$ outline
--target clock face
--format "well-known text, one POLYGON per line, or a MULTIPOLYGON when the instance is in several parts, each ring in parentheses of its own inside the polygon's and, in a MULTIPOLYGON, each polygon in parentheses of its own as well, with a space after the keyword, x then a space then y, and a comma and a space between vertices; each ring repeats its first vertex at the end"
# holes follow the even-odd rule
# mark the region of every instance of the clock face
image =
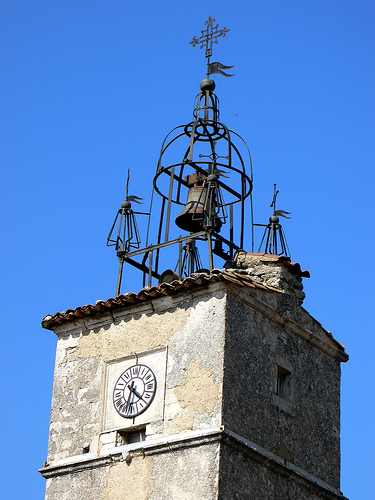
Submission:
POLYGON ((113 393, 113 402, 116 410, 123 418, 132 418, 144 412, 150 405, 156 393, 156 379, 154 373, 148 366, 142 364, 138 364, 130 367, 124 371, 117 381, 113 393))

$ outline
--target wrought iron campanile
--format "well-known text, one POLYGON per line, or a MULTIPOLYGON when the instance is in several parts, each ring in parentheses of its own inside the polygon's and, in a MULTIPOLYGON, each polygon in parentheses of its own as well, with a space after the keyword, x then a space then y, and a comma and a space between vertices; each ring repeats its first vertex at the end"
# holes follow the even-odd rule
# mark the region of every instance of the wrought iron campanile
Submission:
MULTIPOLYGON (((136 220, 137 214, 145 212, 133 212, 130 201, 138 202, 139 198, 127 194, 107 239, 107 245, 115 245, 120 267, 116 295, 120 294, 123 263, 128 263, 143 272, 143 284, 152 285, 153 279, 166 279, 165 270, 171 271, 169 275, 179 278, 201 270, 212 271, 217 257, 226 262, 231 260, 236 250, 252 246, 252 207, 251 196, 253 184, 251 158, 247 145, 239 135, 220 122, 219 101, 214 92, 216 83, 208 76, 200 84, 200 91, 195 100, 192 122, 174 128, 167 136, 163 142, 153 182, 153 191, 146 234, 144 240, 139 235, 136 220)), ((218 30, 218 25, 214 26, 215 19, 210 17, 206 23, 207 29, 199 39, 194 38, 191 43, 205 45, 208 62, 207 76, 215 72, 227 76, 222 70, 230 67, 217 62, 210 63, 213 43, 217 43, 217 37, 226 35, 229 29, 218 30)))

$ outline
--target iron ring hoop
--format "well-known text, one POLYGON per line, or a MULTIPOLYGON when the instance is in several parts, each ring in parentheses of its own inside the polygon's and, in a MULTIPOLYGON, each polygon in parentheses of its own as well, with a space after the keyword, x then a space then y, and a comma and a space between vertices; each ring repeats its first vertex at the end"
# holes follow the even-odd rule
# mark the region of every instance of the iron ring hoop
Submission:
MULTIPOLYGON (((226 189, 225 185, 219 181, 221 188, 229 192, 234 191, 239 199, 224 204, 224 206, 229 206, 234 204, 239 203, 247 198, 251 194, 253 185, 252 181, 247 174, 237 169, 221 163, 216 163, 216 167, 221 167, 239 174, 239 177, 244 181, 247 186, 246 192, 245 192, 242 197, 240 193, 233 189, 230 190, 226 189)), ((189 166, 194 169, 195 164, 198 168, 195 169, 197 172, 205 170, 201 168, 200 169, 200 165, 208 165, 208 162, 193 162, 193 165, 185 162, 181 162, 169 166, 160 168, 154 177, 153 181, 153 185, 155 190, 163 199, 168 200, 168 196, 163 193, 157 184, 158 179, 162 174, 166 174, 170 177, 169 171, 177 167, 184 167, 189 166)), ((178 205, 185 206, 186 201, 182 202, 177 200, 172 197, 171 202, 178 205)), ((175 182, 178 182, 177 178, 175 182)))

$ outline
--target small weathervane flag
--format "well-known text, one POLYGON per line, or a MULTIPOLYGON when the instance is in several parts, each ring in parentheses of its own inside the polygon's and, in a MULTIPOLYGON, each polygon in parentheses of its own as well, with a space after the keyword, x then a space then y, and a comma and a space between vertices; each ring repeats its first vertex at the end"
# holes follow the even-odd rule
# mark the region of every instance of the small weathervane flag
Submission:
POLYGON ((228 66, 224 65, 219 62, 208 63, 208 74, 218 73, 226 77, 230 77, 234 75, 232 75, 228 74, 221 70, 225 69, 229 69, 235 67, 233 66, 228 66))

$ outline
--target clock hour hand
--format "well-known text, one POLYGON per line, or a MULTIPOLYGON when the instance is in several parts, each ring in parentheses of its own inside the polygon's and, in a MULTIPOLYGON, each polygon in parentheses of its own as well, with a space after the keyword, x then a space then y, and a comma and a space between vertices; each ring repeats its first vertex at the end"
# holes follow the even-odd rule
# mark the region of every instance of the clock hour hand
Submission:
POLYGON ((134 379, 129 386, 128 384, 128 387, 127 387, 130 391, 131 392, 135 391, 134 390, 134 379))
POLYGON ((131 401, 131 393, 133 393, 134 389, 134 381, 132 381, 131 385, 128 385, 128 388, 130 392, 128 400, 127 399, 126 404, 125 411, 127 412, 132 404, 134 403, 132 402, 131 401))

